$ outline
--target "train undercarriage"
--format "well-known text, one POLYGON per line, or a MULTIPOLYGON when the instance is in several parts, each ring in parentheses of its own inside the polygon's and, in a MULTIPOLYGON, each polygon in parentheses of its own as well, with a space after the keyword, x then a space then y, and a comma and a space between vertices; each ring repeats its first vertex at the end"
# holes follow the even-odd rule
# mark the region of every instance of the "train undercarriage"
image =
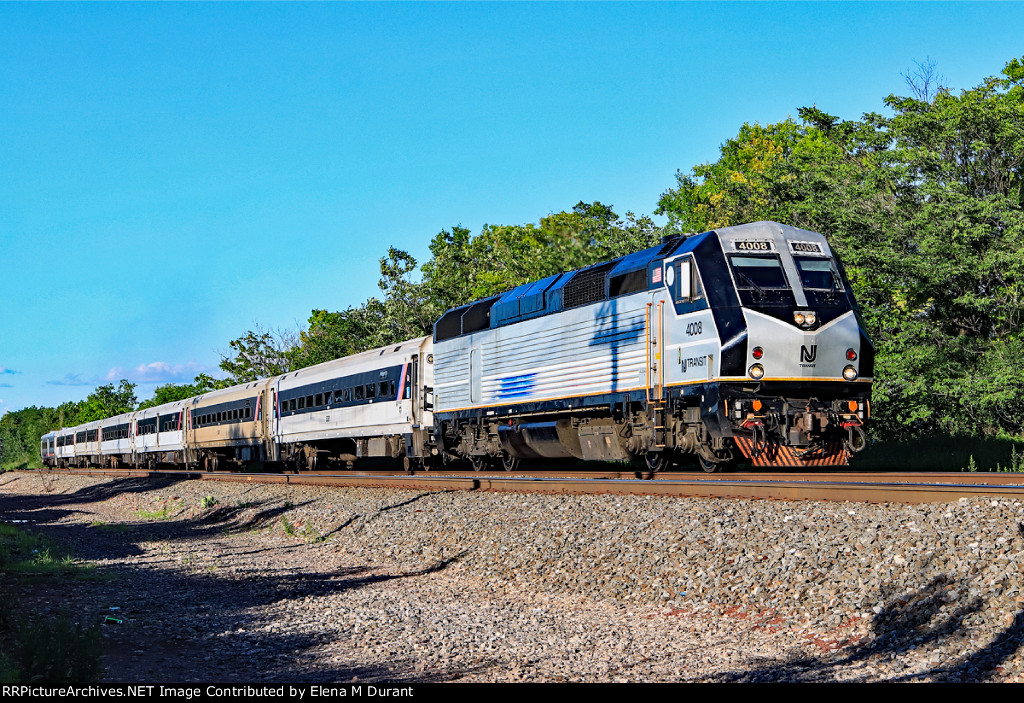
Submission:
POLYGON ((722 471, 744 460, 758 467, 790 467, 815 468, 847 465, 850 456, 862 450, 866 443, 863 426, 870 412, 866 394, 852 393, 849 387, 822 388, 822 398, 801 398, 723 385, 705 388, 705 394, 671 394, 663 400, 628 400, 570 411, 562 410, 493 416, 459 417, 443 421, 437 441, 447 459, 467 459, 476 470, 503 468, 510 471, 539 460, 573 460, 611 462, 642 460, 651 474, 694 461, 706 472, 722 471))

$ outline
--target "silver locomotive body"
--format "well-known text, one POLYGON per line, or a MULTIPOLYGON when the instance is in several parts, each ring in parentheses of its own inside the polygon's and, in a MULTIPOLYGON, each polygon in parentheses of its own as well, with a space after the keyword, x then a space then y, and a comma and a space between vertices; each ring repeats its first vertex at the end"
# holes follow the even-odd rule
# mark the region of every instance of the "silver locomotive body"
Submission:
POLYGON ((762 466, 816 466, 846 464, 849 453, 863 447, 861 426, 868 416, 874 352, 861 327, 847 281, 823 235, 765 221, 666 241, 662 246, 522 286, 504 294, 449 311, 435 324, 436 442, 450 455, 469 458, 478 468, 500 461, 510 470, 523 459, 624 460, 643 455, 652 471, 692 453, 708 471, 718 469, 740 453, 762 466))

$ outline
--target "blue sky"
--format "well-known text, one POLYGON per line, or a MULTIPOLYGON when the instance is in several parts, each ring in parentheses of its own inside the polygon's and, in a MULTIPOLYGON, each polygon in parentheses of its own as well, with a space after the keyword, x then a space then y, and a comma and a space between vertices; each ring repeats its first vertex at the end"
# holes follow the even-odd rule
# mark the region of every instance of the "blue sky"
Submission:
POLYGON ((646 3, 0 4, 0 412, 83 398, 98 385, 128 377, 142 400, 160 383, 190 381, 199 371, 214 372, 230 341, 254 326, 294 329, 315 308, 340 310, 377 293, 378 260, 392 244, 426 260, 430 238, 446 227, 529 223, 585 200, 649 215, 677 171, 715 158, 719 146, 745 122, 775 122, 810 104, 847 119, 881 109, 886 94, 907 92, 901 73, 930 56, 952 89, 973 87, 1023 51, 1024 4, 1014 3, 646 3))

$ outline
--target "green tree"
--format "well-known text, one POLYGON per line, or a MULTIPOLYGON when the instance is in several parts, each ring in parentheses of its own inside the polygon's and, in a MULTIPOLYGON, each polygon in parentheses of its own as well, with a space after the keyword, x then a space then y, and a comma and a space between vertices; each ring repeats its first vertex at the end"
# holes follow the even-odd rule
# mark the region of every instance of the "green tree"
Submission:
POLYGON ((116 387, 112 384, 101 385, 82 402, 76 420, 76 424, 94 421, 133 411, 138 403, 135 394, 136 385, 122 378, 116 387))
POLYGON ((259 379, 283 374, 291 369, 290 355, 297 342, 292 335, 280 332, 276 334, 257 325, 255 330, 248 331, 241 337, 229 342, 230 353, 223 356, 219 367, 229 375, 229 385, 245 383, 259 379))
POLYGON ((5 413, 0 419, 0 446, 3 450, 0 459, 0 467, 5 469, 37 467, 41 464, 40 455, 40 437, 56 427, 56 409, 32 406, 18 411, 5 413))
POLYGON ((1024 157, 1024 68, 1015 59, 999 75, 957 95, 945 89, 928 89, 914 97, 889 96, 884 102, 893 116, 868 113, 859 121, 842 121, 816 108, 800 109, 801 124, 788 120, 768 126, 746 125, 722 147, 720 159, 677 174, 677 185, 662 195, 657 212, 667 215, 672 231, 698 231, 767 218, 826 233, 843 258, 878 351, 875 392, 877 424, 897 434, 926 431, 1019 432, 1024 428, 1024 380, 1015 357, 1024 349, 1021 330, 1022 316, 1022 161, 1024 157))

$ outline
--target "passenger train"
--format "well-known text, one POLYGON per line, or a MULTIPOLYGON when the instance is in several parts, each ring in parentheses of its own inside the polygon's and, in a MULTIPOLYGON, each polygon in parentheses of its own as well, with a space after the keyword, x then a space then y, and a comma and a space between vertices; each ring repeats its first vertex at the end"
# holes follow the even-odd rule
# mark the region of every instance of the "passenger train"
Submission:
POLYGON ((293 469, 343 468, 364 457, 392 457, 410 470, 463 461, 477 469, 526 467, 556 460, 613 461, 643 460, 651 474, 691 458, 709 473, 743 460, 762 467, 815 467, 843 465, 864 446, 863 426, 869 417, 874 354, 842 266, 821 234, 771 222, 760 222, 667 239, 658 247, 543 279, 448 311, 434 324, 433 335, 168 404, 49 433, 40 440, 43 460, 48 466, 156 466, 170 464, 209 469, 239 469, 256 462, 293 469))

